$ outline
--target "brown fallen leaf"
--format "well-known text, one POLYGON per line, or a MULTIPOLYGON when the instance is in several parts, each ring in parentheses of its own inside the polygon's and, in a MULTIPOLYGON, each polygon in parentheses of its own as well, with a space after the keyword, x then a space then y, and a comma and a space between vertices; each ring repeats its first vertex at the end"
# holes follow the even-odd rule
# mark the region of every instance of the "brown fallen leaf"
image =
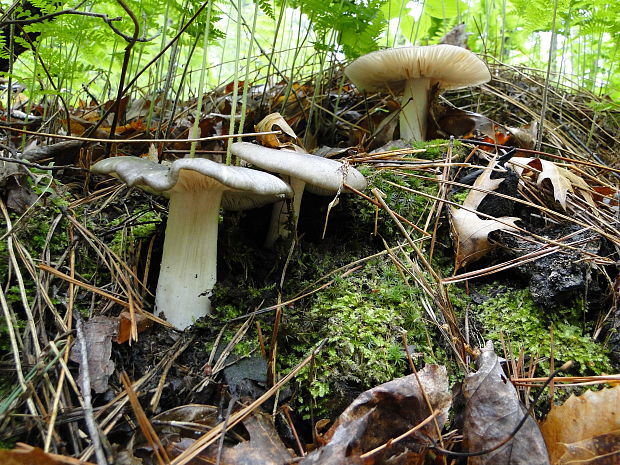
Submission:
MULTIPOLYGON (((519 401, 516 390, 504 374, 494 350, 492 342, 488 342, 477 360, 478 371, 465 377, 463 388, 463 394, 466 401, 463 440, 465 450, 469 452, 479 451, 491 448, 509 437, 527 411, 519 401)), ((499 448, 486 454, 469 458, 468 465, 514 465, 518 464, 529 465, 542 465, 550 463, 542 435, 534 418, 528 417, 524 424, 511 440, 499 448)))
POLYGON ((80 461, 76 459, 55 454, 49 454, 45 452, 40 448, 21 443, 17 443, 15 448, 10 450, 0 449, 0 464, 5 465, 55 465, 74 464, 78 463, 85 465, 95 465, 90 462, 80 461))
POLYGON ((620 461, 620 429, 616 431, 594 437, 570 444, 565 444, 566 451, 558 461, 558 465, 617 465, 620 461))
MULTIPOLYGON (((571 445, 575 445, 581 442, 590 440, 592 446, 597 442, 594 438, 620 430, 620 385, 599 391, 589 391, 578 397, 573 395, 562 405, 553 407, 541 425, 541 430, 549 451, 552 464, 560 463, 559 459, 569 451, 571 445)), ((620 449, 617 442, 614 450, 620 449)), ((607 453, 611 453, 614 449, 608 449, 607 453)))
MULTIPOLYGON (((283 465, 290 462, 292 456, 279 437, 269 415, 259 412, 254 412, 251 416, 244 420, 243 424, 249 435, 249 441, 243 441, 234 446, 227 446, 223 448, 219 463, 225 465, 259 464, 264 465, 283 465)), ((216 463, 219 449, 219 444, 213 444, 205 449, 196 457, 188 463, 192 464, 211 464, 216 463)), ((168 447, 170 457, 176 457, 193 444, 194 440, 186 439, 173 443, 168 447)))
MULTIPOLYGON (((115 366, 111 358, 112 341, 116 336, 118 330, 119 322, 117 318, 113 318, 102 316, 95 316, 84 323, 84 333, 87 346, 88 372, 90 379, 91 389, 97 393, 107 392, 109 376, 114 372, 115 366)), ((73 345, 70 356, 71 360, 80 364, 80 372, 78 380, 78 384, 82 387, 83 366, 82 368, 81 344, 77 343, 73 345)))
POLYGON ((431 120, 429 135, 430 138, 451 136, 460 137, 470 137, 475 134, 479 134, 485 136, 494 141, 496 137, 497 124, 486 116, 473 112, 450 107, 443 107, 435 104, 432 108, 431 120))
POLYGON ((426 456, 425 444, 429 443, 429 438, 438 439, 437 427, 441 430, 448 416, 451 400, 446 368, 438 365, 428 365, 418 372, 421 386, 418 382, 414 374, 388 382, 362 393, 342 414, 322 439, 326 444, 306 456, 300 463, 301 465, 378 464, 423 464, 426 456), (420 423, 431 415, 431 410, 438 410, 437 425, 432 420, 417 432, 397 442, 388 443, 420 423), (387 443, 386 448, 363 459, 361 455, 387 443), (431 405, 430 411, 422 393, 425 393, 431 405))
MULTIPOLYGON (((129 311, 123 311, 119 316, 117 337, 115 338, 115 342, 121 344, 129 341, 131 333, 131 315, 129 311)), ((136 312, 135 314, 135 318, 138 334, 150 328, 152 321, 144 315, 136 312)))
POLYGON ((489 233, 498 230, 514 230, 515 222, 520 219, 516 217, 501 217, 496 220, 492 219, 482 219, 475 212, 482 201, 486 196, 488 191, 494 191, 503 182, 503 178, 495 179, 489 178, 497 163, 493 159, 478 177, 463 203, 463 208, 451 207, 451 223, 456 246, 455 270, 480 259, 495 247, 488 239, 489 233))
POLYGON ((589 185, 581 177, 562 167, 558 166, 554 163, 550 161, 537 158, 513 157, 509 162, 510 166, 521 176, 531 174, 537 185, 541 185, 546 180, 551 183, 553 190, 554 198, 562 207, 565 211, 568 208, 566 203, 568 192, 574 193, 573 187, 577 187, 583 198, 591 205, 595 205, 591 194, 589 185))
POLYGON ((257 139, 261 145, 272 148, 292 147, 294 142, 299 141, 295 133, 280 113, 275 112, 268 115, 255 125, 255 130, 258 132, 266 132, 273 131, 275 127, 283 132, 283 134, 279 135, 274 134, 262 135, 257 136, 257 139))

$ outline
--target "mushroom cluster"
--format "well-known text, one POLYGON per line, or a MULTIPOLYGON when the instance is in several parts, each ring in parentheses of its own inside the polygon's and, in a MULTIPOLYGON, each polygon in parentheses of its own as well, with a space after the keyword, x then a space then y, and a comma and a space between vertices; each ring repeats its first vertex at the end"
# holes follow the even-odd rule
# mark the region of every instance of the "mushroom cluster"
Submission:
POLYGON ((429 104, 429 96, 433 87, 437 86, 440 90, 453 90, 483 84, 492 78, 485 63, 472 52, 464 48, 446 44, 441 45, 404 47, 376 51, 363 56, 354 61, 345 69, 345 73, 358 88, 370 91, 387 90, 397 95, 402 94, 401 112, 399 118, 401 139, 420 141, 426 140, 427 123, 429 104))
MULTIPOLYGON (((346 163, 288 149, 279 150, 245 142, 232 143, 231 150, 234 155, 256 167, 276 174, 280 177, 254 169, 225 165, 201 158, 185 158, 166 165, 135 157, 116 157, 99 161, 91 167, 94 173, 114 175, 130 186, 136 186, 149 192, 169 196, 170 202, 160 271, 156 294, 156 308, 175 326, 183 330, 197 319, 210 313, 210 297, 216 281, 218 220, 220 206, 234 210, 252 208, 275 202, 266 246, 271 246, 280 237, 284 237, 296 229, 302 196, 306 185, 314 194, 337 195, 348 190, 364 190, 367 182, 361 173, 346 163), (285 208, 284 199, 292 199, 290 208, 285 208)), ((491 76, 484 62, 466 49, 449 45, 423 47, 405 47, 371 53, 358 59, 348 66, 344 73, 361 89, 374 90, 385 88, 393 92, 403 92, 400 119, 401 137, 406 139, 425 140, 429 94, 434 86, 444 89, 455 89, 487 82, 491 76)), ((277 115, 287 127, 285 120, 277 115)))
MULTIPOLYGON (((355 169, 337 161, 311 155, 271 149, 248 143, 235 143, 232 152, 262 169, 287 176, 287 181, 266 172, 243 167, 226 165, 200 158, 188 158, 176 160, 169 165, 162 165, 146 159, 123 156, 105 159, 94 164, 91 168, 94 173, 111 175, 131 186, 138 187, 148 192, 168 196, 170 200, 160 271, 155 300, 157 311, 162 312, 170 323, 180 329, 188 327, 197 319, 210 313, 210 297, 216 281, 218 221, 220 206, 227 210, 240 210, 259 207, 271 203, 278 202, 276 209, 279 214, 284 199, 293 198, 293 217, 296 224, 304 184, 309 183, 326 193, 335 193, 342 189, 345 183, 362 190, 366 184, 364 177, 355 169)), ((289 222, 278 214, 274 217, 267 242, 271 245, 285 230, 281 225, 289 222)))

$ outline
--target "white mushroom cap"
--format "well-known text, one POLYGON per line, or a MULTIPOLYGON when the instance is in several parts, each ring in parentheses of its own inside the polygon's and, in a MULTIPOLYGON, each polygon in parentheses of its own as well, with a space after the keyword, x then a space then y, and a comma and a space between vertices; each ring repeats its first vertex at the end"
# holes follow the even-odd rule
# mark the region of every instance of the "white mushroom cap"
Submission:
POLYGON ((445 90, 462 88, 481 84, 491 79, 490 72, 483 61, 467 49, 447 44, 429 46, 394 48, 370 53, 357 59, 345 69, 345 73, 358 88, 374 91, 387 89, 395 93, 403 93, 401 109, 399 118, 401 138, 408 140, 425 140, 426 136, 430 90, 436 85, 445 90))
POLYGON ((280 150, 269 148, 246 142, 232 143, 231 151, 234 155, 262 169, 296 178, 314 187, 313 192, 320 192, 326 195, 334 195, 344 183, 358 190, 364 190, 367 184, 365 177, 353 167, 345 166, 342 162, 313 155, 286 150, 280 150))
POLYGON ((292 219, 293 228, 296 228, 303 192, 306 186, 315 194, 324 195, 335 195, 346 184, 355 189, 362 190, 366 188, 367 182, 363 175, 354 168, 341 162, 305 153, 301 153, 289 150, 281 150, 269 148, 245 142, 232 143, 231 150, 234 155, 260 168, 286 176, 294 191, 294 197, 290 212, 284 206, 282 201, 274 205, 270 227, 265 243, 267 247, 272 246, 277 239, 288 235, 287 227, 292 219))
POLYGON ((169 197, 170 192, 176 189, 184 189, 197 190, 200 185, 204 188, 210 183, 214 189, 219 184, 226 186, 221 203, 222 209, 230 211, 237 211, 258 208, 285 198, 292 197, 293 193, 290 186, 269 174, 254 170, 248 173, 245 168, 224 165, 204 159, 183 159, 177 160, 170 165, 162 165, 142 158, 121 156, 101 160, 91 167, 92 171, 99 174, 108 174, 120 179, 128 185, 134 187, 138 187, 150 193, 169 197), (249 183, 249 176, 256 180, 255 184, 249 183), (211 177, 205 179, 200 174, 211 177), (222 173, 229 173, 223 177, 222 173), (247 189, 252 185, 252 190, 247 189))
POLYGON ((220 190, 225 191, 244 191, 266 196, 275 196, 282 198, 292 196, 292 189, 280 179, 268 173, 241 167, 225 165, 205 159, 197 158, 179 159, 168 165, 163 165, 141 158, 126 156, 121 156, 102 160, 91 166, 91 171, 101 174, 108 174, 118 178, 130 186, 139 187, 149 192, 163 194, 180 191, 220 190))
POLYGON ((374 91, 388 89, 396 93, 402 92, 405 88, 407 81, 412 79, 427 78, 431 79, 431 85, 438 84, 441 89, 450 90, 479 85, 489 81, 491 76, 486 64, 475 54, 464 48, 446 44, 439 45, 404 47, 376 51, 363 56, 354 61, 345 69, 345 73, 357 87, 365 90, 374 91))

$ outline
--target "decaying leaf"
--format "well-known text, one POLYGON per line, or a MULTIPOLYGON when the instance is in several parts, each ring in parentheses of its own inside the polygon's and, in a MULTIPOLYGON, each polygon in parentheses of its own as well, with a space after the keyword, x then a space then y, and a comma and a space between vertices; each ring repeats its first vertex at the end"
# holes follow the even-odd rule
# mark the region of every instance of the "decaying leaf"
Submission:
MULTIPOLYGON (((14 449, 8 450, 0 449, 0 463, 3 465, 59 465, 76 463, 76 459, 68 457, 64 457, 59 455, 46 453, 42 449, 24 444, 18 443, 14 449)), ((86 465, 94 465, 90 462, 80 461, 79 463, 86 465)))
MULTIPOLYGON (((620 385, 615 387, 598 391, 588 391, 579 397, 572 395, 563 405, 553 407, 545 420, 541 424, 541 430, 550 453, 551 463, 569 463, 568 458, 580 451, 586 455, 575 455, 573 459, 578 460, 579 457, 598 456, 611 453, 615 451, 617 460, 620 448, 617 441, 614 448, 602 450, 607 442, 603 436, 614 432, 617 437, 620 426, 620 385)), ((594 462, 586 461, 581 463, 619 463, 617 462, 594 462)))
POLYGON ((530 124, 526 125, 522 127, 505 127, 509 132, 519 148, 532 149, 534 148, 536 140, 538 128, 538 122, 534 121, 530 124))
MULTIPOLYGON (((290 462, 292 456, 282 442, 269 416, 260 412, 255 412, 242 423, 250 436, 249 441, 244 441, 234 446, 227 446, 223 448, 219 463, 223 465, 257 464, 266 465, 282 465, 290 462)), ((191 464, 215 464, 219 450, 218 444, 213 444, 202 451, 199 456, 192 460, 191 464)), ((170 457, 176 457, 193 444, 193 440, 184 439, 169 446, 169 453, 170 457)))
MULTIPOLYGON (((108 378, 114 372, 115 366, 111 358, 112 341, 117 335, 119 323, 118 319, 101 316, 95 316, 84 323, 84 339, 87 345, 88 372, 92 390, 97 393, 102 393, 106 391, 108 387, 108 378)), ((80 371, 78 382, 80 387, 83 374, 81 344, 77 343, 73 345, 70 356, 71 360, 80 364, 80 371)))
MULTIPOLYGON (((474 452, 491 448, 509 437, 526 412, 518 398, 516 390, 504 374, 494 350, 492 342, 488 342, 477 360, 478 371, 466 377, 463 386, 463 394, 466 401, 464 427, 463 425, 465 451, 474 452)), ((528 417, 525 423, 510 441, 496 450, 483 455, 469 458, 468 465, 498 464, 507 465, 517 464, 530 465, 534 464, 541 465, 549 463, 544 440, 536 422, 532 417, 528 417)))
POLYGON ((451 222, 456 244, 456 260, 455 269, 458 269, 481 258, 495 247, 488 239, 489 232, 500 230, 514 230, 515 222, 520 218, 514 217, 501 217, 496 220, 492 219, 482 219, 475 212, 488 191, 494 191, 503 182, 503 178, 491 179, 491 174, 497 162, 492 160, 478 177, 463 203, 463 208, 451 207, 451 222))
POLYGON ((283 134, 279 136, 275 134, 263 135, 257 136, 257 139, 261 145, 273 148, 291 147, 297 141, 297 137, 295 133, 280 113, 275 112, 268 115, 255 125, 255 130, 258 132, 266 132, 273 131, 275 127, 283 132, 283 134))
POLYGON ((424 445, 432 438, 438 439, 437 428, 441 429, 446 421, 451 403, 451 396, 448 390, 448 381, 446 368, 438 365, 428 365, 418 373, 421 385, 417 381, 415 374, 391 381, 364 392, 345 410, 323 438, 325 445, 307 456, 299 463, 306 465, 329 464, 333 465, 346 464, 408 464, 412 465, 424 463, 426 452, 424 445), (385 444, 419 424, 431 414, 424 397, 425 393, 431 405, 431 410, 439 410, 440 414, 436 417, 437 425, 432 421, 415 433, 366 458, 359 457, 363 454, 385 444))
POLYGON ((450 108, 434 106, 432 109, 432 117, 436 127, 432 126, 430 137, 441 136, 470 137, 475 134, 478 134, 489 137, 491 140, 495 140, 496 134, 497 124, 486 116, 473 112, 450 107, 450 108))
POLYGON ((527 175, 531 173, 537 185, 541 185, 547 179, 552 185, 555 200, 561 205, 565 211, 567 207, 566 202, 568 192, 574 192, 573 187, 577 187, 581 195, 590 205, 594 205, 589 186, 581 177, 562 167, 558 166, 553 162, 537 158, 513 157, 509 162, 513 169, 521 176, 527 175))
POLYGON ((620 463, 620 429, 616 431, 586 439, 575 443, 565 444, 566 451, 557 463, 560 465, 572 465, 576 464, 583 465, 615 465, 620 463))
MULTIPOLYGON (((118 333, 115 342, 121 344, 130 340, 131 330, 131 315, 129 311, 124 311, 119 316, 118 333)), ((134 316, 136 324, 137 334, 141 333, 150 327, 152 322, 151 320, 142 314, 136 312, 134 316)))

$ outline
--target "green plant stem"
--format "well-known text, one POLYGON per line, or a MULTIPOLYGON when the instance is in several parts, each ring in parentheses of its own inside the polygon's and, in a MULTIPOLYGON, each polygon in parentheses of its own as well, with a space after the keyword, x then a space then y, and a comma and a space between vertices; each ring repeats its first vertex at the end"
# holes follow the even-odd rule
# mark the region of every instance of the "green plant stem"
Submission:
MULTIPOLYGON (((140 28, 137 18, 133 12, 123 0, 116 0, 130 17, 134 26, 134 30, 132 38, 125 48, 124 56, 118 88, 118 92, 115 103, 112 107, 114 110, 114 115, 110 130, 110 139, 115 139, 115 131, 119 121, 121 101, 125 93, 124 84, 129 64, 132 49, 138 39, 140 28)), ((111 147, 112 146, 106 146, 107 156, 111 147)))
MULTIPOLYGON (((201 67, 197 92, 197 99, 195 116, 190 138, 197 138, 198 136, 199 123, 202 115, 202 106, 204 91, 204 84, 207 66, 208 54, 208 47, 210 31, 212 10, 213 1, 211 0, 207 10, 207 15, 203 37, 203 51, 201 67)), ((192 142, 188 157, 191 158, 195 157, 197 142, 192 142)))

